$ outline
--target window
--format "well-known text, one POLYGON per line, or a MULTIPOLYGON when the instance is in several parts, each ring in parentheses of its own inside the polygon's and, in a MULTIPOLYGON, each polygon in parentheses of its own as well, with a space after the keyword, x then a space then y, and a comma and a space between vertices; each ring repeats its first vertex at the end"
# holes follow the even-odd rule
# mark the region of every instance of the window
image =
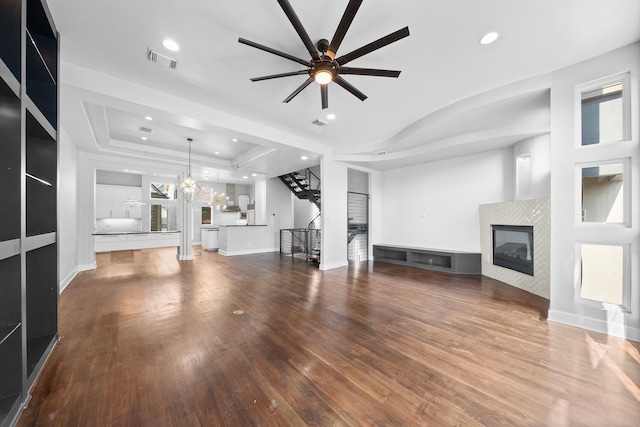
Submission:
POLYGON ((177 210, 176 206, 170 205, 150 205, 150 231, 177 231, 177 210))
POLYGON ((629 196, 627 192, 628 176, 628 161, 607 163, 605 162, 586 165, 580 165, 578 170, 581 190, 580 205, 580 217, 582 223, 615 224, 628 224, 628 212, 629 196))
POLYGON ((596 302, 616 305, 625 306, 628 298, 625 294, 625 247, 621 245, 598 244, 582 243, 580 247, 580 264, 581 268, 580 289, 580 298, 596 302))
POLYGON ((629 130, 628 83, 628 76, 624 76, 600 81, 588 87, 583 87, 580 91, 580 98, 581 146, 603 144, 630 139, 629 130))
POLYGON ((150 183, 150 198, 152 199, 173 200, 177 200, 177 195, 176 188, 175 184, 150 183))

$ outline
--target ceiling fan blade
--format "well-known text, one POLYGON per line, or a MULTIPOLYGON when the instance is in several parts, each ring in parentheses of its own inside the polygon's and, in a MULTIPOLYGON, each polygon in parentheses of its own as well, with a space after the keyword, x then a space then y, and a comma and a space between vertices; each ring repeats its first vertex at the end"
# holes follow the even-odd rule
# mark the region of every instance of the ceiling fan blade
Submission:
POLYGON ((320 59, 320 55, 316 47, 311 40, 309 36, 291 5, 288 0, 278 0, 278 2, 291 23, 301 39, 308 51, 312 58, 317 60, 320 59))
POLYGON ((351 52, 336 59, 336 62, 341 66, 353 60, 379 49, 403 38, 409 36, 409 27, 404 28, 399 30, 377 40, 351 52))
POLYGON ((347 6, 326 53, 332 60, 335 59, 336 53, 340 46, 362 2, 362 0, 350 0, 347 6))
POLYGON ((319 86, 321 90, 321 95, 322 109, 324 109, 328 108, 328 84, 323 84, 319 86))
POLYGON ((309 65, 309 61, 296 57, 281 51, 277 50, 243 38, 239 38, 239 43, 243 44, 265 51, 276 55, 290 60, 301 64, 307 66, 309 65))
POLYGON ((338 70, 340 74, 354 75, 373 76, 388 77, 392 77, 396 78, 400 75, 401 71, 376 69, 364 68, 342 67, 338 70))
POLYGON ((338 75, 334 77, 333 81, 351 93, 362 101, 363 101, 368 98, 367 97, 366 95, 357 89, 352 85, 338 75))
POLYGON ((293 99, 296 96, 310 84, 315 80, 311 77, 310 77, 301 85, 290 95, 283 101, 283 103, 287 103, 293 99))
POLYGON ((291 72, 276 74, 253 78, 249 79, 253 82, 261 81, 266 80, 284 77, 308 74, 308 70, 302 70, 298 71, 291 72))

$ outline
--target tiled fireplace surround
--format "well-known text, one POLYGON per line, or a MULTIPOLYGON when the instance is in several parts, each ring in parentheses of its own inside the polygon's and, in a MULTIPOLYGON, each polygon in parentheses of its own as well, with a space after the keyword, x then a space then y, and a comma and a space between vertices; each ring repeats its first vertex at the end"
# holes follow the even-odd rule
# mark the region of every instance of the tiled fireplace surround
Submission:
POLYGON ((482 260, 482 274, 537 295, 549 299, 550 291, 550 199, 529 200, 480 205, 480 229, 482 260), (516 225, 533 226, 534 244, 534 275, 530 276, 516 271, 493 265, 492 254, 492 231, 491 226, 495 224, 504 225, 516 225))

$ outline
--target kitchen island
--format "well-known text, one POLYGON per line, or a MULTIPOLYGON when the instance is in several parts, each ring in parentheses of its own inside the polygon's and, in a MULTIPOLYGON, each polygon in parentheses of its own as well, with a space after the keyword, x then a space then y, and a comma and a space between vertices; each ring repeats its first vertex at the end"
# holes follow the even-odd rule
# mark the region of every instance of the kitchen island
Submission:
POLYGON ((122 250, 142 249, 162 247, 180 246, 180 231, 158 231, 148 232, 134 231, 115 232, 94 233, 94 252, 106 252, 122 250))
POLYGON ((270 228, 265 225, 220 225, 218 237, 219 239, 219 253, 225 256, 242 255, 278 251, 278 248, 274 248, 274 240, 270 228))

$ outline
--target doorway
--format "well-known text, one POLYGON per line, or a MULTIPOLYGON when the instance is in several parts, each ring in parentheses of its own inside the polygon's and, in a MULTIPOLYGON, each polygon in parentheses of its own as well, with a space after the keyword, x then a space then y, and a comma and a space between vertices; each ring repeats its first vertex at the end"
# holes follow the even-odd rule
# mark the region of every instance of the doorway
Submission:
POLYGON ((368 194, 353 192, 348 192, 348 228, 347 232, 348 252, 348 262, 359 262, 368 260, 368 238, 369 196, 368 194))

